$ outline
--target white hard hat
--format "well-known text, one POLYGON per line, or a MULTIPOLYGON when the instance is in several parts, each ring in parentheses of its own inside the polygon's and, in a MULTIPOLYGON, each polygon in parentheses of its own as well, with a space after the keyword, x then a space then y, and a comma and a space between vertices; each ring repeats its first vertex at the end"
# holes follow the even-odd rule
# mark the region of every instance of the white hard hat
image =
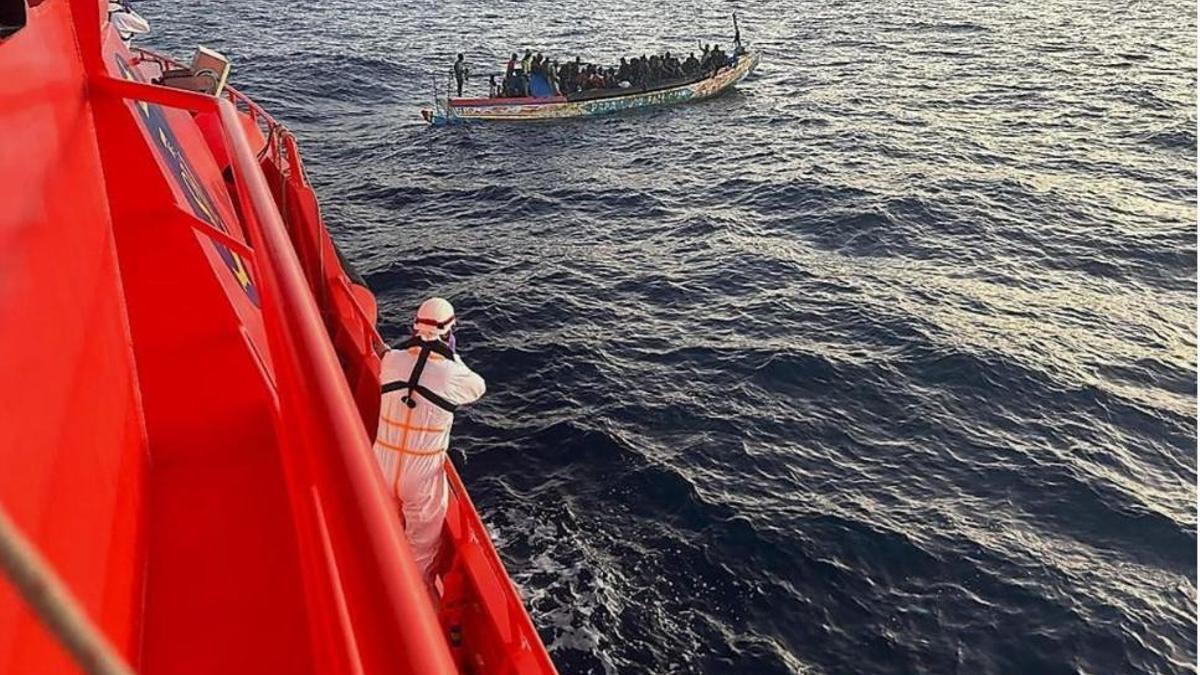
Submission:
POLYGON ((444 337, 450 333, 456 321, 453 306, 445 299, 438 297, 433 297, 423 302, 418 309, 414 321, 413 328, 414 332, 423 338, 429 340, 444 337))

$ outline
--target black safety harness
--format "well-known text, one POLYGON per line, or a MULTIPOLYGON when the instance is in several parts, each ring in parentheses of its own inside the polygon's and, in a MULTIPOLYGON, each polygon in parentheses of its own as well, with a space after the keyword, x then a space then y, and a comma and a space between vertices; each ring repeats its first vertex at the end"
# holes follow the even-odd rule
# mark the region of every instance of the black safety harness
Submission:
POLYGON ((448 412, 453 413, 457 410, 458 405, 452 403, 421 384, 419 381, 429 357, 430 353, 436 353, 453 361, 454 355, 447 345, 439 341, 427 341, 415 336, 394 348, 398 350, 405 350, 415 347, 420 347, 420 351, 408 380, 399 380, 383 384, 381 393, 386 394, 403 389, 407 390, 401 399, 410 409, 414 408, 416 403, 412 396, 414 392, 419 394, 430 403, 448 412))

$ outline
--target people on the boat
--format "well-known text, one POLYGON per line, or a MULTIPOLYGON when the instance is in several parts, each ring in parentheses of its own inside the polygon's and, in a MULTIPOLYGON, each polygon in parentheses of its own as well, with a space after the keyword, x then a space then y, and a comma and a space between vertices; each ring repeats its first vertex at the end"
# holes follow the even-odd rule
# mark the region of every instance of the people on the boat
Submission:
POLYGON ((558 96, 562 94, 562 91, 558 76, 558 66, 556 62, 550 61, 546 65, 544 71, 553 95, 558 96))
POLYGON ((713 45, 707 54, 707 60, 705 61, 703 70, 710 75, 714 74, 729 63, 729 58, 721 49, 719 45, 713 45))
POLYGON ((664 55, 663 63, 666 79, 679 79, 683 77, 680 61, 669 52, 664 55))
POLYGON ((500 97, 511 97, 524 96, 527 80, 524 79, 522 65, 517 53, 513 52, 506 66, 505 77, 498 87, 497 93, 493 96, 500 97))
POLYGON ((568 62, 557 65, 556 80, 560 90, 560 93, 565 95, 573 92, 572 87, 573 79, 571 75, 571 64, 568 62))
POLYGON ((465 63, 463 54, 459 53, 453 67, 453 75, 457 85, 457 93, 460 98, 463 94, 463 85, 469 74, 467 66, 465 63))
POLYGON ((449 494, 444 468, 455 408, 476 401, 486 392, 485 380, 465 365, 456 350, 454 328, 456 321, 453 306, 445 299, 434 297, 421 303, 414 320, 412 338, 385 353, 381 366, 382 395, 378 428, 373 451, 403 515, 405 529, 414 558, 427 583, 432 589, 449 494))
POLYGON ((515 72, 507 77, 502 86, 503 96, 508 97, 524 97, 529 95, 529 79, 524 72, 519 67, 515 72))
POLYGON ((662 54, 621 57, 617 66, 605 66, 583 62, 578 55, 571 61, 559 62, 528 49, 518 65, 516 52, 508 62, 503 82, 497 86, 495 96, 530 96, 530 77, 537 75, 545 78, 553 95, 569 95, 593 91, 620 90, 630 88, 645 90, 688 82, 712 76, 735 61, 736 57, 731 58, 716 44, 703 44, 700 57, 693 52, 683 61, 669 51, 662 54))

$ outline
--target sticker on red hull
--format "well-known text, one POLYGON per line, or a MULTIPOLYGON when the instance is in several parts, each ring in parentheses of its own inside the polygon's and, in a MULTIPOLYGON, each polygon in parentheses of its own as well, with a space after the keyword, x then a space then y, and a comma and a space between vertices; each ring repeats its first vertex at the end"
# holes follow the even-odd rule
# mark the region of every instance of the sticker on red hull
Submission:
MULTIPOLYGON (((196 173, 188 159, 180 149, 180 145, 160 105, 139 101, 134 106, 160 157, 170 171, 176 185, 180 189, 196 217, 228 235, 230 229, 205 188, 196 177, 196 173)), ((216 251, 254 306, 260 306, 259 294, 245 262, 239 255, 217 241, 211 241, 216 251)), ((143 81, 118 53, 113 58, 125 79, 139 82, 143 81)))

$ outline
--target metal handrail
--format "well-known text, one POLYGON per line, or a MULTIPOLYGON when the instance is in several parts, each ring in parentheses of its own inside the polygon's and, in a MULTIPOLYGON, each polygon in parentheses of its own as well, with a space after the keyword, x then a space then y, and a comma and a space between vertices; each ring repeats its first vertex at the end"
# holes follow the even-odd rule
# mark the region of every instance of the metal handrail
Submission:
POLYGON ((107 640, 102 631, 90 618, 82 605, 31 541, 23 535, 2 506, 0 506, 0 576, 8 580, 36 616, 71 656, 81 671, 90 675, 132 675, 133 671, 115 647, 107 640))

